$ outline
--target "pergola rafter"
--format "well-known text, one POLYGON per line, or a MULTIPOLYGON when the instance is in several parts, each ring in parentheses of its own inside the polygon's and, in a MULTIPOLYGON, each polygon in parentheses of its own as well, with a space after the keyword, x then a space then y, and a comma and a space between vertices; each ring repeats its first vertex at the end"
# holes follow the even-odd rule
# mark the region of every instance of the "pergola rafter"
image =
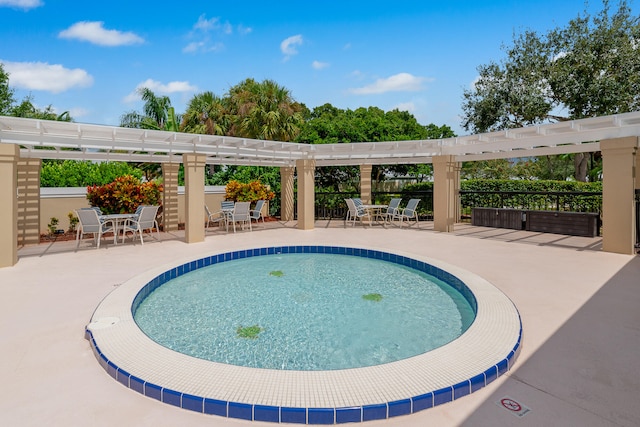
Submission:
POLYGON ((206 164, 220 164, 274 166, 294 166, 298 160, 314 160, 318 166, 373 164, 404 164, 431 163, 434 156, 453 155, 457 161, 470 161, 600 151, 599 140, 640 135, 640 111, 622 114, 554 123, 488 133, 444 139, 313 145, 222 136, 183 133, 9 117, 0 117, 0 142, 21 145, 21 156, 27 158, 143 162, 182 162, 181 156, 188 153, 206 155, 206 164))

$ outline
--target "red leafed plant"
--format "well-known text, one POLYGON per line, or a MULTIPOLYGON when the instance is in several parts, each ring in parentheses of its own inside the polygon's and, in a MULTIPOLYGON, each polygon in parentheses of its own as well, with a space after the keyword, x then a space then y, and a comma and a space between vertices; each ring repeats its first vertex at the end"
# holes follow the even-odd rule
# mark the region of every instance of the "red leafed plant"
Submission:
POLYGON ((111 183, 100 186, 87 186, 87 198, 91 206, 100 208, 105 214, 126 213, 130 213, 135 211, 139 205, 160 205, 163 188, 162 184, 155 182, 151 182, 141 183, 139 179, 130 175, 126 175, 117 178, 111 183))

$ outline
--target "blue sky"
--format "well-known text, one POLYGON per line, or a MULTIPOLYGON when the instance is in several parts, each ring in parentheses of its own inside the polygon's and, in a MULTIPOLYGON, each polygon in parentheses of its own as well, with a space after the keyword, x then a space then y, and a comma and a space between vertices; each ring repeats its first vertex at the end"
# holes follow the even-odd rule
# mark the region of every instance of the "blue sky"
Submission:
MULTIPOLYGON (((29 94, 40 109, 51 104, 56 112, 69 111, 76 122, 118 125, 122 114, 143 107, 135 89, 146 86, 159 95, 168 95, 177 112, 182 113, 193 95, 209 90, 221 96, 245 78, 271 79, 290 90, 294 99, 311 108, 328 103, 343 109, 375 106, 387 111, 396 108, 409 111, 423 124, 449 125, 459 136, 467 133, 460 127, 462 93, 477 78, 477 66, 504 58, 501 46, 512 43, 513 35, 530 28, 540 33, 565 24, 586 9, 584 0, 495 1, 332 1, 313 2, 297 1, 153 1, 0 0, 0 58, 18 102, 29 94)), ((603 7, 601 1, 591 1, 587 9, 594 15, 603 7)), ((629 0, 635 14, 638 0, 629 0)))

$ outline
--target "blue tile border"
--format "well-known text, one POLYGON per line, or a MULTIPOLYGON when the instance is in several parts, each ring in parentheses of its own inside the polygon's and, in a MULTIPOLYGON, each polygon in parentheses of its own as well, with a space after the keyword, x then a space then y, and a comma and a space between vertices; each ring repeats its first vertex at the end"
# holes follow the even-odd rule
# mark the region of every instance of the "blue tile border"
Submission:
MULTIPOLYGON (((390 402, 342 408, 317 408, 283 407, 218 400, 185 394, 156 385, 130 374, 113 363, 101 352, 89 329, 85 328, 85 338, 89 341, 96 358, 107 373, 123 385, 146 396, 187 410, 225 417, 254 421, 300 424, 339 424, 383 419, 410 414, 453 401, 481 389, 511 369, 521 350, 522 336, 522 324, 520 321, 520 331, 518 340, 514 347, 503 359, 483 372, 456 384, 416 396, 390 402)), ((276 254, 311 253, 336 254, 377 259, 405 266, 434 276, 457 290, 477 312, 477 302, 471 290, 459 279, 452 274, 433 265, 395 254, 369 249, 329 246, 310 246, 283 246, 251 249, 218 254, 192 261, 171 269, 157 276, 143 286, 132 301, 131 308, 133 315, 143 300, 157 288, 168 281, 186 273, 215 264, 238 259, 276 254)))

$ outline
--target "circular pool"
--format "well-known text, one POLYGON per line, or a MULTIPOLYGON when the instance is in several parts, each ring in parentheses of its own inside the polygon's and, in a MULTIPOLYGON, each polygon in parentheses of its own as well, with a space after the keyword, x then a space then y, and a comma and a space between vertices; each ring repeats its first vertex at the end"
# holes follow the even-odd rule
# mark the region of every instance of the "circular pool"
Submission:
MULTIPOLYGON (((434 260, 371 249, 328 246, 280 246, 211 254, 202 258, 160 267, 138 276, 121 285, 99 305, 86 329, 86 334, 99 362, 110 375, 124 385, 154 399, 189 410, 241 419, 291 423, 326 424, 382 419, 412 413, 460 398, 485 386, 509 370, 519 351, 521 339, 521 323, 516 309, 508 298, 485 280, 468 272, 434 260), (240 259, 306 253, 319 253, 379 260, 433 276, 455 290, 476 312, 475 320, 458 338, 427 352, 372 366, 327 370, 279 370, 242 366, 206 360, 174 351, 150 339, 135 323, 133 312, 157 289, 171 280, 208 266, 240 259)), ((385 291, 380 296, 368 301, 374 304, 384 301, 385 291)), ((376 294, 375 289, 367 289, 359 297, 376 294)))
POLYGON ((299 370, 319 370, 344 369, 383 364, 425 353, 454 340, 467 330, 475 317, 474 301, 469 302, 458 290, 432 275, 400 264, 365 257, 320 253, 298 253, 259 256, 218 263, 184 274, 158 287, 135 308, 134 317, 141 330, 159 344, 181 353, 211 361, 256 368, 299 370))

